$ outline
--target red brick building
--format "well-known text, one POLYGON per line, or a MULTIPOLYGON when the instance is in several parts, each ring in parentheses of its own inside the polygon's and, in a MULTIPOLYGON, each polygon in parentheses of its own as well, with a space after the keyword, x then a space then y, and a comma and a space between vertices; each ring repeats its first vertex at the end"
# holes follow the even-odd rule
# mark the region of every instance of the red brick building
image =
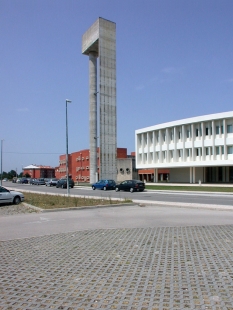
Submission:
MULTIPOLYGON (((89 149, 83 149, 85 150, 80 150, 80 151, 69 154, 69 174, 72 178, 74 181, 81 182, 89 182, 90 174, 89 170, 90 166, 90 160, 89 149)), ((56 168, 55 174, 58 179, 66 177, 66 155, 60 155, 59 160, 59 167, 56 168)), ((127 158, 127 148, 117 148, 117 158, 127 158)), ((97 148, 97 159, 98 175, 99 173, 99 148, 97 148)))
POLYGON ((55 176, 55 168, 49 166, 45 166, 39 165, 40 166, 34 165, 30 165, 28 166, 23 168, 23 174, 29 174, 31 178, 54 178, 55 176))

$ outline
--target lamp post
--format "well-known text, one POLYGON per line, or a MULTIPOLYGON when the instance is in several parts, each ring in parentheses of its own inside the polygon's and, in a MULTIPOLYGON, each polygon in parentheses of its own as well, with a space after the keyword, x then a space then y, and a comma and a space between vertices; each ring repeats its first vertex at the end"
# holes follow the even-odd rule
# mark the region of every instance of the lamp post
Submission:
POLYGON ((81 183, 82 181, 82 153, 80 153, 81 167, 80 165, 81 173, 81 183))
POLYGON ((69 170, 68 155, 68 124, 67 109, 67 103, 71 103, 72 101, 68 99, 66 99, 66 171, 67 187, 67 196, 68 196, 70 192, 69 189, 69 170))
POLYGON ((2 185, 2 152, 3 144, 3 140, 1 140, 1 187, 2 185))
POLYGON ((98 182, 98 140, 96 140, 100 137, 94 137, 94 138, 96 141, 96 182, 98 182))

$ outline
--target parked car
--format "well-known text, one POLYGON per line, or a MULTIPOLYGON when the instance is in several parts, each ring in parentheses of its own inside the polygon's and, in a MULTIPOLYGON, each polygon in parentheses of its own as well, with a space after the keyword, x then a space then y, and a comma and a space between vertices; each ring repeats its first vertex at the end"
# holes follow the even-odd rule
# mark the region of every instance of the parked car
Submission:
POLYGON ((95 190, 95 189, 108 190, 113 189, 113 191, 116 187, 116 184, 114 180, 99 180, 99 181, 93 184, 92 185, 92 189, 95 190))
MULTIPOLYGON (((67 188, 67 179, 61 179, 59 180, 58 181, 56 185, 56 188, 67 188)), ((69 178, 69 187, 72 188, 74 187, 74 182, 73 180, 69 178)))
POLYGON ((24 195, 20 192, 15 191, 11 190, 9 190, 1 186, 0 187, 0 202, 1 204, 5 204, 9 203, 18 204, 23 201, 24 201, 24 195))
POLYGON ((145 187, 145 183, 139 180, 126 180, 118 184, 117 183, 115 190, 118 191, 122 190, 126 191, 130 191, 131 193, 135 191, 144 191, 145 187))
POLYGON ((17 179, 18 178, 14 177, 12 179, 12 183, 16 183, 17 179))
POLYGON ((52 179, 48 179, 45 181, 45 185, 48 186, 52 187, 50 186, 56 186, 58 181, 58 179, 56 178, 50 178, 52 179))
POLYGON ((28 182, 27 178, 22 178, 20 181, 21 184, 28 184, 28 182))
POLYGON ((35 178, 31 178, 29 182, 30 185, 34 185, 34 183, 36 179, 35 178))
POLYGON ((9 179, 5 178, 1 181, 5 182, 8 181, 8 180, 9 179))
POLYGON ((20 183, 21 182, 21 178, 17 178, 16 183, 20 183))
POLYGON ((34 185, 45 185, 45 181, 44 178, 39 178, 34 180, 34 185))

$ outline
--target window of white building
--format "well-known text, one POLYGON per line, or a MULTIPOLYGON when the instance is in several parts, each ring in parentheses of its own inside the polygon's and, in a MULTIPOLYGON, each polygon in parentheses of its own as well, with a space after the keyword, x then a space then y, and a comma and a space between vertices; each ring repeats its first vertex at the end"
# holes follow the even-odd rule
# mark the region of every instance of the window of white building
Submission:
POLYGON ((227 149, 227 153, 229 154, 233 154, 233 146, 228 146, 227 149))
POLYGON ((178 157, 181 158, 182 156, 182 150, 180 148, 178 151, 178 157))
POLYGON ((219 135, 220 133, 220 127, 218 126, 216 126, 216 135, 219 135))
POLYGON ((190 149, 187 149, 186 151, 187 157, 190 157, 190 149))
POLYGON ((206 151, 206 155, 209 155, 209 148, 207 146, 206 151))
POLYGON ((227 133, 233 133, 233 125, 232 124, 228 124, 230 125, 227 125, 227 133))
POLYGON ((170 138, 172 142, 174 138, 174 134, 173 129, 170 133, 170 138))
POLYGON ((216 148, 216 155, 220 155, 220 150, 218 145, 216 148))
POLYGON ((224 154, 224 146, 222 146, 222 154, 224 154))
POLYGON ((190 138, 191 136, 190 131, 191 130, 187 129, 187 138, 190 138))

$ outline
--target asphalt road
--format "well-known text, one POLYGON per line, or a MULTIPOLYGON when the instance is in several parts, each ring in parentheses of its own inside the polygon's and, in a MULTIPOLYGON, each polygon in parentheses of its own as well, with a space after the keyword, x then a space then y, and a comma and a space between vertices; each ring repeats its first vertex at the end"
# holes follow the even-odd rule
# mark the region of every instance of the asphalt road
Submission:
MULTIPOLYGON (((136 202, 152 203, 156 202, 166 204, 198 204, 214 206, 233 206, 233 194, 224 193, 220 193, 186 192, 158 191, 146 190, 143 192, 136 192, 132 193, 126 192, 120 191, 122 192, 96 190, 94 191, 89 187, 78 187, 70 190, 71 195, 83 196, 87 197, 101 197, 122 199, 127 198, 132 200, 136 202)), ((9 182, 3 182, 3 186, 10 188, 16 188, 21 191, 28 190, 38 192, 60 194, 66 194, 66 189, 56 188, 55 187, 37 186, 21 184, 17 184, 9 182)))
POLYGON ((78 231, 100 229, 132 228, 165 227, 197 226, 216 225, 226 225, 233 224, 233 212, 229 211, 202 209, 197 209, 160 206, 148 206, 142 207, 138 204, 125 206, 109 207, 64 211, 58 211, 43 213, 37 213, 3 216, 0 217, 0 240, 9 240, 42 236, 47 235, 78 231))

